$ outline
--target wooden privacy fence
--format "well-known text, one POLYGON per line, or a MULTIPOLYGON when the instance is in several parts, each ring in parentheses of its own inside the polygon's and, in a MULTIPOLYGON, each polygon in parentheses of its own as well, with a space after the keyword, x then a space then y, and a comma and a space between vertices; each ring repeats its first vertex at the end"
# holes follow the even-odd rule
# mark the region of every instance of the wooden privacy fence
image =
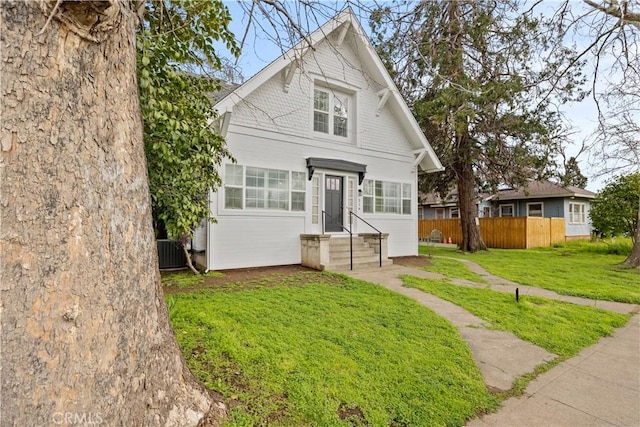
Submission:
MULTIPOLYGON (((520 249, 549 246, 556 243, 565 241, 565 218, 511 217, 499 217, 495 218, 478 218, 481 236, 489 248, 520 249)), ((436 229, 442 232, 442 241, 447 242, 450 237, 452 243, 458 244, 462 243, 462 233, 459 219, 420 219, 418 231, 420 240, 427 241, 432 230, 436 229)))

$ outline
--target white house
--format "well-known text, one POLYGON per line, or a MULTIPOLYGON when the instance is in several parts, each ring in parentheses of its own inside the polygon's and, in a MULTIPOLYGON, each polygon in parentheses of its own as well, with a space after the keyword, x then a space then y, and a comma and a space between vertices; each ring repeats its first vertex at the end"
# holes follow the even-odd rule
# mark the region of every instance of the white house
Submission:
POLYGON ((337 241, 350 233, 369 233, 373 231, 363 220, 387 235, 385 256, 417 255, 417 169, 435 173, 443 168, 351 10, 346 9, 309 36, 312 46, 304 40, 216 103, 220 117, 214 124, 224 136, 236 163, 228 162, 222 167, 223 186, 209 196, 211 211, 217 222, 207 224, 196 232, 195 241, 206 242, 206 250, 202 261, 209 270, 304 263, 303 249, 307 242, 327 239, 337 241), (362 219, 348 215, 351 210, 362 219))

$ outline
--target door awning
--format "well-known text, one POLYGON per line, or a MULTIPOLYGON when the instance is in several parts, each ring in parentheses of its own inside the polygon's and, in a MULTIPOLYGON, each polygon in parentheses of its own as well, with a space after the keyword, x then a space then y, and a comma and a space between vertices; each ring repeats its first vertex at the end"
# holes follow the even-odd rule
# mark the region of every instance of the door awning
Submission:
POLYGON ((366 165, 348 161, 337 159, 321 158, 311 157, 306 159, 306 163, 309 173, 309 179, 310 181, 316 168, 348 172, 358 173, 359 179, 359 184, 362 184, 366 171, 366 165))

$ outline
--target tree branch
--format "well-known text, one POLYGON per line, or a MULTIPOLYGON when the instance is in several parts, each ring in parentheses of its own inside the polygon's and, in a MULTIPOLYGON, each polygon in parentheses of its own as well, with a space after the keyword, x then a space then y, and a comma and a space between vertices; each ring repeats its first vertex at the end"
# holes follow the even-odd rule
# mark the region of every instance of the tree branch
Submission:
MULTIPOLYGON (((619 18, 622 22, 624 24, 628 23, 640 29, 640 13, 636 13, 627 11, 626 6, 624 12, 620 5, 618 5, 617 1, 613 1, 606 7, 602 5, 598 4, 591 0, 584 0, 585 3, 591 7, 613 17, 619 18)), ((625 0, 624 4, 625 6, 629 3, 625 0)))

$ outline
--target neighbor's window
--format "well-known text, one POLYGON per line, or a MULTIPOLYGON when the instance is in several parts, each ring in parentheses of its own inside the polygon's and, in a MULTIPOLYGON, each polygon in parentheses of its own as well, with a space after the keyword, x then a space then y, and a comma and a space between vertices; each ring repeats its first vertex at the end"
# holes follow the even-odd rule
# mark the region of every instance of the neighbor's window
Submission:
POLYGON ((585 203, 569 203, 569 222, 572 224, 586 224, 586 207, 585 203))
POLYGON ((514 215, 514 207, 513 203, 508 205, 500 205, 500 217, 513 217, 514 215))
POLYGON ((445 209, 443 208, 435 208, 435 219, 445 219, 445 209))
POLYGON ((313 121, 314 127, 314 131, 346 138, 348 135, 349 125, 350 95, 340 92, 328 89, 320 88, 314 88, 314 116, 313 121))
POLYGON ((450 210, 450 218, 459 218, 459 208, 457 207, 451 207, 450 210))
POLYGON ((527 206, 527 216, 532 217, 543 217, 543 203, 541 202, 538 202, 534 203, 528 203, 527 206))

